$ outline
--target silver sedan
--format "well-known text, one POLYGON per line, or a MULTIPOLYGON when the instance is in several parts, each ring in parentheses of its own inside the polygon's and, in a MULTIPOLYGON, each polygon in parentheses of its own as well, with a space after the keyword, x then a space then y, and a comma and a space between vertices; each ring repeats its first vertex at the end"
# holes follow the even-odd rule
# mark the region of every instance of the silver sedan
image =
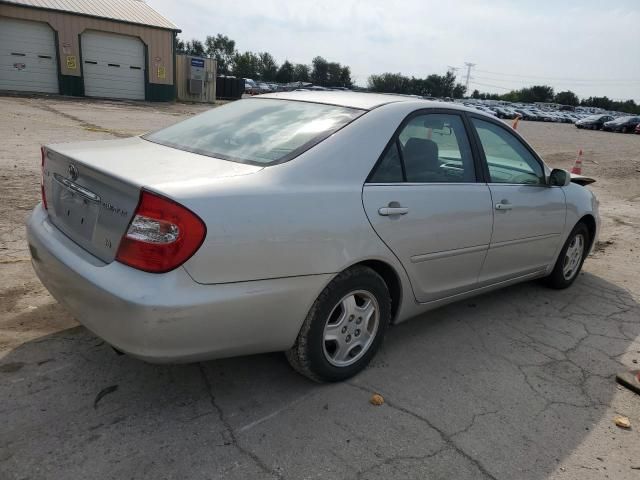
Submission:
POLYGON ((36 273, 55 298, 90 330, 124 353, 152 362, 182 362, 284 350, 294 369, 317 381, 335 381, 347 378, 364 368, 380 346, 387 328, 438 306, 519 282, 541 277, 552 288, 567 288, 575 279, 599 232, 598 202, 582 178, 573 178, 564 170, 550 170, 532 148, 506 124, 477 110, 409 97, 345 92, 291 92, 265 95, 228 104, 159 131, 129 139, 49 145, 42 148, 42 202, 28 219, 28 240, 36 273))

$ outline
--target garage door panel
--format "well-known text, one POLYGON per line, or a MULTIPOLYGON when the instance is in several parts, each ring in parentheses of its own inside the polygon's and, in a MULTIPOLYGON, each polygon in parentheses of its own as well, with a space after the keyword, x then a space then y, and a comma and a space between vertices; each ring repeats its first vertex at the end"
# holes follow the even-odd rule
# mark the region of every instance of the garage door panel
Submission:
POLYGON ((138 39, 134 37, 98 32, 85 32, 82 36, 83 73, 85 86, 85 95, 90 96, 132 99, 145 99, 145 72, 144 68, 145 58, 144 44, 138 39))
POLYGON ((0 18, 0 89, 6 90, 29 91, 51 93, 59 93, 57 60, 55 46, 55 37, 53 31, 47 24, 36 22, 4 18, 0 18))

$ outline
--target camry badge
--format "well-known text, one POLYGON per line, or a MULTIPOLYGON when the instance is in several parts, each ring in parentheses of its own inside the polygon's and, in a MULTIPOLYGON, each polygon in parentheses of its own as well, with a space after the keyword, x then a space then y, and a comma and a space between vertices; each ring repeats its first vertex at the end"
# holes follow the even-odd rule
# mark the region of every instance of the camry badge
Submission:
POLYGON ((71 180, 74 181, 78 179, 79 174, 78 170, 76 166, 72 164, 69 164, 68 169, 68 173, 71 180))

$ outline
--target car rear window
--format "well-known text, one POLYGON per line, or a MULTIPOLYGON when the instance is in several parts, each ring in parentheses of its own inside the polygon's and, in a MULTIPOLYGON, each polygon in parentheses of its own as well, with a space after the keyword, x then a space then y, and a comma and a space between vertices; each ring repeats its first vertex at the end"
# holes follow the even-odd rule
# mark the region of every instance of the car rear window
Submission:
POLYGON ((215 108, 204 113, 142 137, 148 141, 191 152, 238 162, 259 165, 270 165, 287 161, 299 155, 363 114, 364 110, 331 105, 297 101, 253 98, 240 100, 215 108))

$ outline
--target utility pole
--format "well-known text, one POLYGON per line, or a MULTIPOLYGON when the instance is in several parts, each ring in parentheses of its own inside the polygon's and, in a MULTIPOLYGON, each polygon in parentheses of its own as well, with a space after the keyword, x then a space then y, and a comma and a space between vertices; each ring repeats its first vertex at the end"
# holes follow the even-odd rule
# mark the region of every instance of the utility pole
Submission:
POLYGON ((469 83, 470 79, 471 68, 475 66, 476 64, 468 62, 465 62, 465 66, 467 67, 466 82, 466 91, 468 96, 469 87, 469 83))

